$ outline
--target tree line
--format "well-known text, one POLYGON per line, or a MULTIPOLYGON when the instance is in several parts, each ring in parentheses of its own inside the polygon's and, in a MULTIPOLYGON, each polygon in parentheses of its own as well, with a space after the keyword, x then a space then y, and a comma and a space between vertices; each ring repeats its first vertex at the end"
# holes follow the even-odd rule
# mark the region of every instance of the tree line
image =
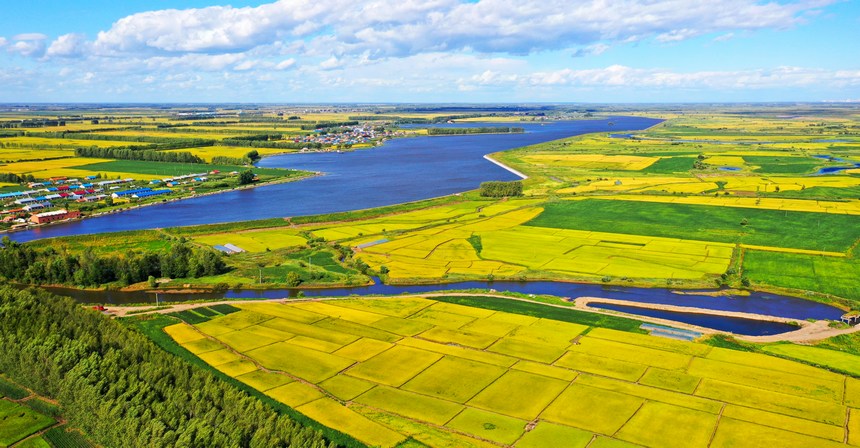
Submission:
POLYGON ((219 146, 238 147, 267 148, 282 149, 320 148, 323 146, 320 142, 303 142, 281 141, 265 141, 243 140, 225 140, 215 143, 219 146))
POLYGON ((509 182, 497 181, 490 181, 488 182, 484 182, 480 184, 480 196, 485 197, 506 197, 521 196, 523 191, 523 186, 521 181, 513 181, 509 182))
POLYGON ((75 148, 75 155, 79 157, 102 158, 129 160, 136 160, 162 162, 189 163, 194 163, 198 164, 207 163, 203 159, 189 152, 172 152, 164 151, 131 149, 126 147, 85 147, 75 148))
POLYGON ((31 174, 21 175, 14 173, 0 173, 0 182, 7 183, 14 183, 35 182, 35 177, 31 174))
POLYGON ((68 298, 55 296, 35 289, 21 291, 2 285, 0 295, 0 371, 38 393, 58 400, 70 424, 81 429, 98 445, 108 447, 162 447, 169 446, 334 448, 318 431, 303 426, 203 369, 186 362, 158 347, 144 335, 98 313, 80 306, 68 298))
POLYGON ((211 146, 215 144, 216 140, 207 139, 187 138, 158 137, 137 135, 133 136, 121 135, 109 135, 89 133, 57 132, 29 132, 26 136, 63 139, 67 138, 83 140, 106 141, 139 142, 157 144, 163 149, 173 149, 187 147, 194 147, 211 146))
POLYGON ((358 125, 360 122, 353 120, 349 121, 335 122, 324 122, 313 124, 309 124, 301 125, 301 130, 312 130, 330 128, 346 126, 351 126, 358 125))
POLYGON ((518 127, 475 127, 473 128, 428 128, 428 135, 451 135, 474 134, 508 133, 523 133, 525 129, 518 127))
POLYGON ((38 248, 12 241, 7 237, 3 237, 0 252, 0 277, 13 281, 30 284, 65 284, 87 286, 99 286, 116 282, 125 285, 146 281, 150 276, 172 278, 194 278, 221 274, 228 270, 226 264, 218 253, 208 249, 196 248, 183 241, 172 245, 169 249, 158 252, 148 251, 144 252, 132 251, 121 256, 115 255, 101 255, 88 248, 81 253, 75 254, 58 251, 52 247, 38 248))
POLYGON ((223 140, 232 141, 236 140, 241 141, 271 141, 280 140, 283 138, 283 134, 275 133, 259 133, 261 134, 248 135, 244 135, 224 138, 223 140))

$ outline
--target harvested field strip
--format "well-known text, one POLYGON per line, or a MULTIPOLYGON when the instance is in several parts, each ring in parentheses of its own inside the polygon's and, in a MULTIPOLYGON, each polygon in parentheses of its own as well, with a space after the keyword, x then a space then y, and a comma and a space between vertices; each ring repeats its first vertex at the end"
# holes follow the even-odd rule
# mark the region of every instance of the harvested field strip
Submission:
MULTIPOLYGON (((601 200, 610 200, 633 201, 702 205, 742 208, 751 208, 773 210, 860 215, 860 201, 830 201, 774 198, 765 197, 761 198, 715 196, 653 196, 631 195, 616 195, 600 197, 601 200)), ((569 200, 581 200, 584 198, 569 198, 569 200)))

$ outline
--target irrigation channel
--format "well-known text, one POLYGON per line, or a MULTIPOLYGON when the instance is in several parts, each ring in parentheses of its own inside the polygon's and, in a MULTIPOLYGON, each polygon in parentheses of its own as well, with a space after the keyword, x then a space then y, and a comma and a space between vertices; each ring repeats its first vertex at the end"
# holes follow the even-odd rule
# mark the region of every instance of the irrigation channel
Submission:
MULTIPOLYGON (((666 305, 778 317, 802 321, 808 319, 825 319, 838 320, 844 312, 840 309, 821 303, 785 296, 756 292, 747 296, 714 294, 715 291, 707 291, 676 293, 664 288, 642 288, 545 281, 516 282, 494 281, 475 281, 427 285, 387 285, 374 278, 375 284, 368 286, 318 289, 229 290, 222 292, 164 293, 159 296, 161 301, 179 302, 188 301, 211 301, 225 299, 277 299, 297 296, 300 291, 304 297, 327 297, 416 294, 438 291, 476 289, 513 292, 540 295, 544 294, 575 299, 579 297, 597 297, 647 305, 666 305)), ((620 310, 628 313, 660 318, 739 334, 759 336, 784 333, 798 328, 782 323, 696 313, 683 313, 637 307, 630 310, 620 310)), ((46 289, 57 294, 68 296, 82 303, 97 303, 118 305, 147 303, 155 305, 155 293, 143 291, 97 291, 53 287, 46 289)), ((609 309, 603 304, 594 303, 591 307, 609 309)))
POLYGON ((440 136, 393 139, 374 149, 343 152, 295 153, 264 158, 257 166, 272 168, 288 168, 324 173, 322 175, 295 182, 276 184, 165 203, 92 218, 8 234, 12 239, 21 242, 52 237, 241 221, 270 218, 322 214, 387 206, 454 194, 478 188, 481 182, 496 180, 506 181, 520 179, 517 175, 482 158, 487 154, 583 134, 619 130, 642 130, 660 123, 659 119, 636 117, 611 117, 606 119, 566 121, 543 123, 477 123, 442 125, 437 127, 523 127, 525 133, 440 136))

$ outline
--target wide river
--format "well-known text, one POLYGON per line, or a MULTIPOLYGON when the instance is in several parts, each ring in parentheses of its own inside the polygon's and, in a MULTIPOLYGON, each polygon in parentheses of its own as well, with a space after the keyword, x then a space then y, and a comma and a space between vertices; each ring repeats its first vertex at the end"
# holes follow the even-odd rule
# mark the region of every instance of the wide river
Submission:
POLYGON ((473 123, 468 126, 512 126, 525 128, 525 133, 404 138, 391 140, 378 148, 341 153, 336 152, 291 154, 269 157, 258 163, 262 167, 290 168, 324 173, 324 175, 299 181, 194 198, 10 234, 11 239, 21 242, 52 237, 206 224, 338 212, 384 206, 448 195, 477 188, 481 182, 493 180, 515 180, 519 177, 481 157, 491 153, 587 133, 647 129, 663 120, 635 117, 612 117, 607 119, 568 121, 548 123, 473 123))

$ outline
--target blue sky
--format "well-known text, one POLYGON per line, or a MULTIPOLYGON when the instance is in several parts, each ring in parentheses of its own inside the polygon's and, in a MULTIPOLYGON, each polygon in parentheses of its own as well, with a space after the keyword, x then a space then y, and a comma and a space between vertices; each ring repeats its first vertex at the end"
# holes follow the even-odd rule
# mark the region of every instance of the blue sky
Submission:
POLYGON ((860 2, 853 0, 760 1, 756 0, 691 1, 687 0, 483 0, 468 2, 456 0, 284 0, 276 1, 206 0, 88 1, 66 2, 32 0, 4 5, 0 32, 0 102, 711 102, 734 101, 860 101, 860 2))

